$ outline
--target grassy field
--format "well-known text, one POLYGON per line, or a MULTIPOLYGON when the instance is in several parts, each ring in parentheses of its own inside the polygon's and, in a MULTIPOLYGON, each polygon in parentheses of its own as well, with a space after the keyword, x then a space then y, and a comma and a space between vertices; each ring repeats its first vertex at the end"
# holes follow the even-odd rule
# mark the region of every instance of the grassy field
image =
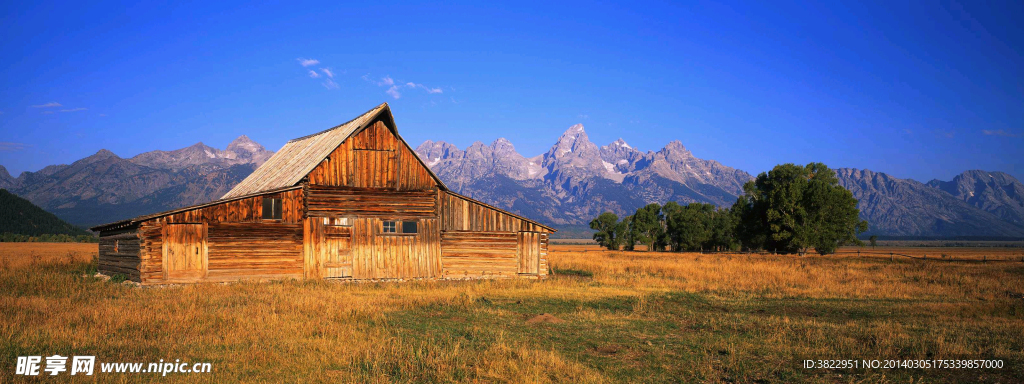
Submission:
POLYGON ((17 355, 94 355, 101 362, 155 362, 161 359, 212 363, 211 374, 95 374, 100 381, 168 380, 190 382, 238 381, 259 382, 341 381, 346 382, 851 382, 1024 382, 1024 262, 1012 261, 1022 250, 944 249, 947 255, 1003 261, 957 261, 869 256, 832 256, 714 255, 601 251, 592 246, 555 245, 549 258, 555 275, 548 280, 438 281, 351 284, 321 281, 215 284, 142 288, 85 276, 94 269, 95 244, 0 244, 0 382, 11 381, 17 355), (817 370, 801 368, 803 359, 1002 359, 1003 369, 872 369, 817 370))

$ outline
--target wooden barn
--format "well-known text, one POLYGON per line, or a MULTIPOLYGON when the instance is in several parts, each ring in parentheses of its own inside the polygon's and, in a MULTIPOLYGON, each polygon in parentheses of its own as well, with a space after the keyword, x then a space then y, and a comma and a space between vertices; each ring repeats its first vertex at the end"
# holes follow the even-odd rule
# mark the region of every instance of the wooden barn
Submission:
POLYGON ((548 238, 553 228, 450 191, 398 134, 389 106, 384 103, 340 126, 289 141, 272 157, 219 200, 93 227, 100 234, 99 269, 104 274, 122 274, 142 284, 155 284, 289 278, 326 279, 441 279, 522 277, 542 278, 547 275, 548 238))

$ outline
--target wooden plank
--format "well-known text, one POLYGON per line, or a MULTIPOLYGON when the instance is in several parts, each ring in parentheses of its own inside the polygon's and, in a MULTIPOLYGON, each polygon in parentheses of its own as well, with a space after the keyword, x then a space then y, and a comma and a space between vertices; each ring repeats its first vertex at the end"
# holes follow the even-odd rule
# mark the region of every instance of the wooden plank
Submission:
POLYGON ((163 260, 164 279, 187 281, 199 280, 205 277, 207 268, 206 227, 205 224, 171 224, 164 227, 163 253, 165 256, 163 260))
POLYGON ((442 231, 440 234, 441 252, 440 263, 441 275, 449 277, 455 276, 472 277, 489 276, 504 273, 516 273, 519 269, 517 258, 518 247, 517 234, 513 233, 501 233, 481 231, 442 231))

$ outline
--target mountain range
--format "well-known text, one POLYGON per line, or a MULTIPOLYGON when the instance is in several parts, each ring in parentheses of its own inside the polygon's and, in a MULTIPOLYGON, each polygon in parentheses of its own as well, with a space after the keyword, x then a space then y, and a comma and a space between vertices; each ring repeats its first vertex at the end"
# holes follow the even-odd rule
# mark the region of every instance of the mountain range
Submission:
MULTIPOLYGON (((600 147, 589 140, 583 125, 574 125, 564 132, 547 152, 529 158, 517 152, 511 141, 501 138, 488 145, 477 141, 464 150, 444 141, 425 141, 415 151, 452 190, 561 228, 581 228, 600 212, 611 211, 624 217, 649 202, 703 202, 729 207, 753 175, 715 161, 696 158, 680 141, 672 141, 658 151, 640 151, 621 139, 600 147)), ((173 151, 151 151, 126 159, 104 150, 68 165, 56 165, 12 177, 0 165, 0 188, 6 188, 76 225, 92 225, 217 199, 274 154, 243 135, 221 150, 200 144, 173 151)), ((868 170, 841 168, 836 170, 841 184, 858 198, 862 218, 869 222, 870 234, 921 237, 977 236, 1024 238, 1024 184, 1003 172, 967 171, 948 181, 934 180, 924 183, 868 170)))
POLYGON ((449 187, 464 194, 556 225, 583 224, 602 212, 609 210, 622 214, 653 201, 710 202, 719 205, 730 205, 741 191, 743 183, 752 178, 749 174, 723 165, 715 161, 696 158, 677 140, 656 152, 640 152, 621 139, 600 148, 590 141, 582 125, 575 125, 567 130, 546 153, 529 158, 520 155, 507 139, 498 139, 488 146, 478 141, 462 151, 450 143, 426 141, 415 150, 449 187))
POLYGON ((105 149, 68 165, 50 165, 36 172, 24 172, 16 178, 10 176, 4 167, 0 167, 0 188, 5 188, 65 220, 78 226, 87 226, 115 221, 148 213, 157 212, 205 202, 217 199, 274 154, 244 135, 229 144, 224 151, 200 143, 173 151, 151 151, 129 158, 122 158, 105 149))

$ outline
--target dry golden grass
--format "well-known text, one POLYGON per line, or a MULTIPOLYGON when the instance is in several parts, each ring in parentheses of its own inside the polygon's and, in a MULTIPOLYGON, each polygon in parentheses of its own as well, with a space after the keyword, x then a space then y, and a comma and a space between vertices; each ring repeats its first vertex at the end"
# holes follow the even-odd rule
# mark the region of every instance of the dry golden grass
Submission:
POLYGON ((865 255, 884 256, 888 253, 901 254, 921 258, 931 258, 943 260, 991 260, 995 261, 1006 260, 1024 262, 1024 248, 1010 247, 897 247, 891 246, 874 248, 868 247, 849 247, 841 248, 838 253, 842 255, 854 255, 859 250, 865 255))
MULTIPOLYGON (((96 355, 100 362, 149 362, 164 359, 213 363, 213 374, 170 374, 172 381, 405 382, 495 381, 502 382, 748 382, 1023 381, 1024 369, 1024 262, 948 262, 881 257, 751 256, 599 251, 595 246, 554 246, 549 259, 556 274, 549 280, 435 281, 348 284, 319 281, 217 284, 142 288, 85 277, 92 254, 69 259, 47 244, 0 246, 0 382, 9 381, 17 355, 96 355), (1007 367, 1000 370, 880 370, 816 371, 800 368, 804 358, 933 358, 1003 359, 1007 367), (550 313, 563 322, 527 323, 539 313, 550 313), (23 260, 46 254, 54 256, 35 263, 23 260)), ((96 374, 100 381, 160 380, 159 374, 96 374)))
POLYGON ((13 268, 18 268, 30 265, 34 263, 51 263, 56 261, 67 263, 78 261, 90 261, 98 253, 98 244, 94 243, 33 243, 24 242, 20 243, 0 243, 0 267, 13 268))

